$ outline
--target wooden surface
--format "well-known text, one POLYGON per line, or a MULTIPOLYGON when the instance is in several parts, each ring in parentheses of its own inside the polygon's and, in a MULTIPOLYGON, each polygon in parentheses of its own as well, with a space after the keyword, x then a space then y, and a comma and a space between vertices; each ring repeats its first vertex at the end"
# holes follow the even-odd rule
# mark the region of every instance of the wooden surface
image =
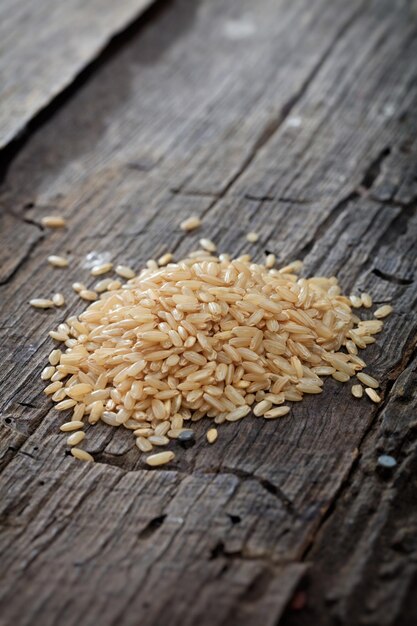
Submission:
POLYGON ((114 36, 131 24, 154 0, 66 0, 62 2, 51 0, 1 0, 0 10, 0 150, 25 132, 27 126, 40 111, 46 108, 97 56, 114 36))
POLYGON ((9 165, 1 191, 0 257, 2 422, 1 439, 2 498, 0 504, 2 581, 0 595, 0 624, 187 626, 353 624, 408 626, 417 621, 417 538, 416 291, 417 182, 416 175, 417 26, 415 2, 300 0, 229 0, 163 2, 162 6, 61 105, 33 132, 9 165), (89 449, 99 461, 92 467, 69 458, 58 430, 61 419, 43 396, 39 374, 51 345, 46 332, 69 313, 83 310, 70 285, 76 279, 92 284, 88 271, 95 259, 114 259, 140 268, 145 260, 171 250, 181 259, 203 234, 214 238, 221 250, 236 254, 250 250, 259 261, 269 249, 283 262, 304 258, 306 273, 337 274, 346 292, 370 290, 376 302, 392 301, 395 309, 377 343, 367 349, 365 357, 373 374, 382 381, 383 405, 353 400, 349 386, 327 380, 324 393, 294 405, 289 418, 273 424, 251 418, 222 427, 214 447, 204 443, 205 421, 197 423, 197 445, 186 451, 178 450, 175 462, 165 470, 147 470, 130 436, 103 425, 91 428, 89 449), (26 305, 31 296, 48 296, 58 289, 67 295, 66 311, 37 312, 26 305), (55 212, 66 216, 69 226, 65 232, 45 232, 39 225, 41 216, 55 212), (184 235, 178 224, 194 212, 203 217, 204 225, 199 233, 184 235), (61 271, 46 266, 46 255, 63 251, 71 257, 71 268, 61 271), (390 474, 378 471, 377 458, 383 452, 394 455, 398 464, 390 474), (244 240, 249 229, 262 234, 256 246, 244 240))

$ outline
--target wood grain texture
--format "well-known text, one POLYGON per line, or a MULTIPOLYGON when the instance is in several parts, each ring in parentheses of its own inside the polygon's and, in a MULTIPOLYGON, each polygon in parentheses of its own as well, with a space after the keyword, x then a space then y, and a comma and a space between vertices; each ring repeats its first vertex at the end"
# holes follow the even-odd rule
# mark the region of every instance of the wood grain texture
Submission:
POLYGON ((4 496, 0 508, 3 535, 0 552, 6 575, 0 594, 1 615, 5 624, 161 624, 202 625, 312 623, 311 615, 327 624, 378 623, 396 626, 417 609, 411 591, 417 570, 412 534, 416 517, 409 480, 416 462, 411 390, 415 376, 417 195, 415 169, 417 45, 413 3, 260 0, 255 11, 251 0, 183 2, 174 2, 101 68, 30 140, 11 165, 0 196, 4 208, 0 250, 17 236, 16 254, 1 265, 2 399, 1 461, 4 496), (88 468, 67 457, 64 439, 58 432, 60 419, 42 395, 39 374, 51 344, 45 337, 51 326, 83 308, 69 287, 76 278, 94 284, 87 269, 98 259, 117 260, 140 268, 147 259, 172 250, 178 259, 194 248, 202 234, 215 239, 221 249, 235 254, 250 250, 259 261, 269 249, 283 262, 304 258, 306 273, 337 274, 345 291, 370 290, 376 302, 394 301, 395 309, 381 337, 365 351, 370 370, 382 381, 383 405, 353 401, 349 386, 328 380, 323 394, 294 405, 290 417, 275 424, 252 418, 220 428, 217 444, 208 448, 204 438, 206 422, 196 424, 197 444, 187 451, 177 450, 176 461, 164 471, 147 470, 130 435, 101 425, 88 430, 89 449, 99 461, 88 468), (48 296, 59 289, 69 300, 65 311, 35 312, 25 304, 34 295, 48 296), (392 476, 382 480, 375 470, 377 448, 395 454, 399 464, 392 476), (401 543, 398 575, 380 576, 379 549, 390 562, 390 544, 401 543), (66 216, 69 226, 64 232, 45 232, 39 227, 40 217, 55 211, 66 216), (286 609, 296 588, 310 583, 311 591, 305 611, 286 609), (64 251, 71 259, 69 270, 54 270, 45 263, 46 255, 64 251), (184 235, 178 224, 194 212, 204 218, 201 231, 184 235), (244 238, 249 229, 260 233, 260 242, 251 246, 244 238), (372 587, 373 614, 363 590, 372 587), (410 530, 397 540, 402 522, 410 530))
POLYGON ((67 0, 61 3, 50 0, 4 0, 0 7, 0 150, 23 132, 28 123, 74 80, 86 66, 92 62, 111 39, 133 21, 151 4, 153 0, 90 0, 86 2, 79 0, 67 0))

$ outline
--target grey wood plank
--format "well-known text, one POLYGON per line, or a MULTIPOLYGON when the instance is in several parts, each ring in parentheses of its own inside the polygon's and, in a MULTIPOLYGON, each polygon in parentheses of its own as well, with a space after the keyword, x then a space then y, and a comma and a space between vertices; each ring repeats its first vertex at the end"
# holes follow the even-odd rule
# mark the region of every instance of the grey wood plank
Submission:
POLYGON ((114 2, 101 0, 54 2, 50 0, 4 0, 0 7, 0 151, 23 132, 28 123, 74 80, 86 66, 92 62, 112 38, 123 30, 149 6, 153 0, 121 0, 114 2))

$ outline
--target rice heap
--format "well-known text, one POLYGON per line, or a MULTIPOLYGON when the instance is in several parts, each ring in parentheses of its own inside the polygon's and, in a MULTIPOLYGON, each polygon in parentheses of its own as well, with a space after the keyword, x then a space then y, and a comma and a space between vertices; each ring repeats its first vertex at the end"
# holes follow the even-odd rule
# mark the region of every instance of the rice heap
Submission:
MULTIPOLYGON (((206 416, 218 424, 240 420, 251 413, 269 419, 283 416, 291 409, 284 403, 302 401, 304 394, 322 393, 324 375, 346 383, 366 366, 357 350, 370 344, 383 325, 380 319, 362 321, 352 312, 352 306, 363 306, 361 298, 352 299, 342 294, 335 277, 298 278, 301 262, 277 269, 251 262, 248 254, 233 260, 226 253, 217 256, 207 251, 197 251, 184 260, 161 267, 154 262, 121 287, 113 281, 107 281, 112 289, 104 292, 77 317, 70 317, 50 335, 65 344, 65 351, 55 350, 50 355, 50 366, 44 370, 43 379, 49 379, 45 392, 52 397, 58 410, 73 409, 72 420, 60 427, 64 431, 72 431, 67 444, 75 446, 84 439, 83 425, 102 421, 113 427, 123 427, 133 431, 139 449, 146 453, 179 437, 189 424, 206 416)), ((379 402, 378 381, 364 374, 369 398, 379 402)), ((171 451, 147 460, 150 465, 164 463, 175 457, 171 451)), ((93 460, 87 452, 73 446, 73 455, 84 460, 93 460)), ((211 434, 208 441, 215 440, 218 434, 211 434)))

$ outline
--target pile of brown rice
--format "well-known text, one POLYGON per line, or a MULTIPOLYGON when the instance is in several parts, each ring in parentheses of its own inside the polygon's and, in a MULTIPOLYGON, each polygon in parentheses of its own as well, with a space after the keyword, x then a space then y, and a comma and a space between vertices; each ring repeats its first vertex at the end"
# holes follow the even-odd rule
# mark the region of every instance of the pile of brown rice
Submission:
MULTIPOLYGON (((205 248, 176 263, 170 261, 161 268, 154 262, 124 285, 107 278, 107 290, 97 295, 82 314, 68 318, 51 336, 64 344, 65 350, 53 350, 41 377, 49 382, 45 390, 60 411, 72 409, 72 419, 61 426, 61 430, 69 433, 68 444, 74 457, 84 460, 93 460, 90 454, 77 446, 84 440, 84 425, 101 421, 112 427, 123 427, 132 431, 139 449, 144 452, 151 452, 179 437, 190 424, 207 416, 217 425, 242 419, 251 413, 266 419, 282 417, 291 410, 286 403, 302 401, 304 394, 321 394, 325 375, 346 383, 366 366, 357 351, 375 341, 374 337, 383 327, 381 319, 362 321, 353 313, 352 307, 372 306, 369 294, 350 298, 343 295, 335 277, 299 278, 300 261, 278 270, 271 267, 273 261, 268 257, 266 265, 254 264, 247 255, 232 260, 227 254, 216 255, 205 248)), ((363 372, 358 376, 371 400, 379 403, 378 381, 363 372)), ((175 456, 170 451, 148 457, 148 465, 163 464, 175 456)), ((363 386, 357 380, 351 393, 356 397, 363 395, 363 386)), ((384 317, 392 311, 390 306, 379 308, 375 317, 384 317)), ((218 435, 211 427, 208 442, 213 443, 218 435)))

